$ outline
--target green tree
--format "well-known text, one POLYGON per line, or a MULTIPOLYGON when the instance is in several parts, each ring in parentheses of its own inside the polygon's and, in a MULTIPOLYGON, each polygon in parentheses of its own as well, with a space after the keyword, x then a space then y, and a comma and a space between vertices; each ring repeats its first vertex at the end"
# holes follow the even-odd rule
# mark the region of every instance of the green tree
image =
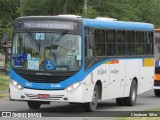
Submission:
POLYGON ((3 39, 3 35, 5 31, 8 31, 9 33, 9 39, 11 39, 12 29, 12 24, 15 18, 19 16, 19 14, 17 12, 17 8, 19 5, 19 0, 0 0, 0 27, 1 25, 0 30, 0 41, 4 40, 3 39))
MULTIPOLYGON (((146 22, 153 23, 156 27, 160 27, 160 17, 159 19, 160 14, 159 9, 160 11, 160 1, 158 0, 88 0, 87 7, 88 5, 87 14, 87 18, 105 17, 115 18, 119 20, 125 21, 129 21, 146 22)), ((82 16, 84 16, 83 8, 84 4, 84 0, 0 0, 0 40, 4 39, 3 38, 4 30, 4 26, 6 26, 12 23, 13 23, 14 19, 19 16, 22 15, 28 16, 37 15, 49 15, 70 14, 74 14, 82 16), (19 6, 22 1, 23 5, 21 7, 19 6)), ((8 27, 7 30, 10 31, 12 30, 12 27, 8 27)))
POLYGON ((83 2, 80 0, 53 0, 55 1, 51 0, 34 0, 34 3, 33 0, 25 0, 24 3, 24 8, 21 10, 23 11, 25 15, 50 15, 67 14, 77 14, 82 13, 82 8, 83 2))

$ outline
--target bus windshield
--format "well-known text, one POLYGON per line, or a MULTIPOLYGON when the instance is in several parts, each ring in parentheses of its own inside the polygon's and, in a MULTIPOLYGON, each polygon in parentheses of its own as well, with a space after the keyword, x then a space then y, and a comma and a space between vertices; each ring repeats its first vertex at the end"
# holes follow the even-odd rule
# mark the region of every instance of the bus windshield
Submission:
POLYGON ((12 57, 11 55, 12 63, 12 67, 18 69, 30 70, 45 71, 76 71, 80 69, 82 63, 81 60, 82 60, 81 56, 81 43, 82 43, 80 35, 67 34, 67 31, 64 31, 64 32, 60 34, 56 33, 37 33, 33 32, 17 33, 14 34, 13 42, 12 57))
POLYGON ((160 32, 156 31, 155 34, 155 58, 156 60, 160 60, 160 32))

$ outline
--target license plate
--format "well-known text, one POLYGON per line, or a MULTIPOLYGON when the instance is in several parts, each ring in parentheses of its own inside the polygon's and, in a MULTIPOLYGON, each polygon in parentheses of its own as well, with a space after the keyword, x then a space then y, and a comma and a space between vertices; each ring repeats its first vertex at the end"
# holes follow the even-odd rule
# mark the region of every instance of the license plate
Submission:
POLYGON ((48 94, 38 94, 38 98, 41 99, 45 99, 50 98, 50 95, 48 94))

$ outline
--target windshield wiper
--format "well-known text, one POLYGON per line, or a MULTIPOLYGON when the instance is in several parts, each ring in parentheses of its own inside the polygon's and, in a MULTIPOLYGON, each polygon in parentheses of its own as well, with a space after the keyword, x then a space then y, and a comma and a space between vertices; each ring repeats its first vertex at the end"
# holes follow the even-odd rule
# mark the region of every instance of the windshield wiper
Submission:
POLYGON ((40 53, 40 51, 41 45, 40 47, 41 43, 41 40, 38 45, 36 42, 37 41, 32 33, 26 30, 25 31, 31 39, 33 42, 34 40, 34 42, 36 45, 36 47, 40 53))
POLYGON ((68 33, 68 30, 64 30, 60 35, 55 41, 56 42, 57 42, 64 36, 68 33))
POLYGON ((55 41, 53 36, 51 44, 51 49, 57 49, 58 48, 58 44, 54 44, 53 43, 53 39, 55 43, 57 43, 62 37, 68 33, 68 30, 64 30, 56 40, 55 41))
POLYGON ((26 30, 25 29, 26 34, 27 32, 28 34, 33 41, 36 41, 34 37, 31 32, 30 32, 26 30))

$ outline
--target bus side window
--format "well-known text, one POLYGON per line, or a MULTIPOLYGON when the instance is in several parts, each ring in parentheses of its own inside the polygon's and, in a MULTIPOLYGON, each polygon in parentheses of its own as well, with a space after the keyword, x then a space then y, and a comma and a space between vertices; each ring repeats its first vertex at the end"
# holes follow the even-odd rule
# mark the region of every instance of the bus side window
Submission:
POLYGON ((117 53, 118 51, 118 56, 122 56, 126 55, 126 51, 125 40, 125 31, 122 31, 118 30, 116 35, 118 36, 116 36, 117 42, 117 51, 118 49, 117 53))
POLYGON ((144 32, 136 32, 136 54, 139 55, 144 55, 144 32))
POLYGON ((86 27, 85 30, 85 57, 88 57, 89 56, 88 51, 87 42, 88 40, 89 28, 86 27))
POLYGON ((97 29, 96 31, 95 29, 95 56, 105 56, 105 30, 101 29, 97 29))
POLYGON ((153 55, 153 32, 145 32, 145 54, 148 55, 153 55))
POLYGON ((133 31, 127 31, 126 35, 127 47, 127 55, 135 55, 135 32, 133 31))
POLYGON ((107 56, 115 56, 116 54, 116 47, 115 44, 116 46, 115 41, 115 31, 113 30, 107 30, 106 33, 106 52, 107 56))
POLYGON ((93 57, 94 55, 93 51, 94 47, 94 29, 92 28, 85 28, 85 57, 93 57))
POLYGON ((90 28, 86 27, 85 30, 85 68, 87 69, 94 59, 94 28, 90 28))

